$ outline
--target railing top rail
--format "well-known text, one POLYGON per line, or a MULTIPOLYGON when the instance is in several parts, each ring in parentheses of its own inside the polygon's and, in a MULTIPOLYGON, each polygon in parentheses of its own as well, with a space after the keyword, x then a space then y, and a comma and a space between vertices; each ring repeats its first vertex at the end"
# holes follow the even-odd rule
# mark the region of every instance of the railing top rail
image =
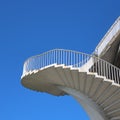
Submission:
POLYGON ((89 55, 91 54, 88 54, 81 52, 73 50, 63 49, 58 48, 50 50, 49 50, 40 54, 36 55, 34 55, 25 60, 24 64, 28 59, 29 59, 33 58, 38 57, 47 53, 54 51, 63 51, 70 52, 74 52, 78 54, 82 54, 89 55))
POLYGON ((29 57, 24 63, 25 64, 28 60, 39 57, 54 51, 59 51, 72 52, 78 54, 82 54, 88 56, 93 57, 101 61, 105 62, 115 68, 120 70, 119 68, 108 62, 104 60, 99 57, 94 55, 95 54, 89 54, 77 51, 73 50, 63 49, 56 48, 58 49, 53 49, 46 52, 44 52, 40 54, 29 57))
POLYGON ((55 51, 59 51, 72 52, 78 54, 82 54, 90 56, 92 55, 81 52, 73 50, 63 49, 57 48, 55 49, 49 50, 40 54, 36 55, 34 55, 30 57, 25 60, 24 64, 26 64, 27 61, 31 59, 39 57, 44 55, 45 54, 55 51))

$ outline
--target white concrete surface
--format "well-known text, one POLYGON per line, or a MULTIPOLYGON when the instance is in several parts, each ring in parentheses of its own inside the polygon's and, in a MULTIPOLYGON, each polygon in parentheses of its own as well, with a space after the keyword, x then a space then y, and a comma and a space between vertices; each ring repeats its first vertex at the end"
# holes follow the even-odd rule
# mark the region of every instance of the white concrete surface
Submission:
POLYGON ((22 81, 21 81, 23 85, 24 86, 33 90, 39 91, 42 92, 46 92, 50 94, 58 96, 63 95, 71 95, 80 102, 80 103, 84 108, 89 115, 91 119, 92 120, 120 120, 118 119, 120 116, 120 86, 119 84, 115 84, 113 81, 109 80, 104 77, 98 76, 97 73, 83 72, 80 71, 82 70, 72 68, 71 66, 67 67, 68 66, 54 64, 53 65, 45 67, 35 71, 27 73, 23 76, 22 77, 22 81), (61 89, 57 87, 61 85, 61 89))

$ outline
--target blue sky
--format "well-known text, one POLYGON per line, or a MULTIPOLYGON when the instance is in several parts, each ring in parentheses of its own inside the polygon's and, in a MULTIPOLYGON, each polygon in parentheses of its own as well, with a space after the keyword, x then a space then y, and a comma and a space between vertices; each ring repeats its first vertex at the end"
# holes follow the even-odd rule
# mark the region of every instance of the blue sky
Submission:
POLYGON ((38 93, 25 88, 20 84, 20 80, 22 72, 23 62, 29 57, 33 55, 39 54, 48 50, 55 48, 59 48, 70 49, 79 51, 87 53, 92 53, 99 42, 109 28, 117 18, 120 14, 120 0, 82 0, 1 0, 0 3, 0 56, 0 68, 1 66, 0 73, 1 73, 0 78, 0 120, 78 120, 89 120, 86 114, 83 110, 79 103, 69 96, 61 97, 57 97, 44 93, 38 93))

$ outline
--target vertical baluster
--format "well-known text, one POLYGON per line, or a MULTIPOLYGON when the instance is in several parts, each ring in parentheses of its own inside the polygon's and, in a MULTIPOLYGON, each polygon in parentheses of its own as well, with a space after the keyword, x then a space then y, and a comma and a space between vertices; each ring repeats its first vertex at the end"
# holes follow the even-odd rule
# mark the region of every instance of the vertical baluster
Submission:
POLYGON ((98 65, 98 61, 99 63, 98 57, 95 59, 96 61, 95 65, 96 69, 97 70, 95 70, 98 75, 98 68, 99 70, 98 65))
POLYGON ((86 64, 87 62, 87 55, 84 54, 84 59, 86 66, 86 68, 88 68, 88 64, 86 64))
POLYGON ((57 50, 55 50, 55 62, 57 65, 57 50))
POLYGON ((112 81, 112 76, 111 67, 109 64, 109 76, 112 81))
POLYGON ((54 64, 54 51, 52 49, 51 54, 51 64, 54 64))
POLYGON ((64 53, 65 57, 64 58, 66 65, 68 65, 67 60, 67 56, 66 49, 64 53))
POLYGON ((71 65, 72 60, 71 57, 72 59, 72 54, 70 50, 70 64, 68 65, 71 65))
POLYGON ((84 55, 82 53, 82 66, 84 63, 84 55))
POLYGON ((102 77, 103 71, 103 64, 101 59, 101 69, 100 67, 101 71, 100 74, 102 77))
POLYGON ((80 64, 79 66, 80 62, 80 54, 78 52, 78 67, 80 67, 80 64))
POLYGON ((101 59, 102 64, 101 65, 101 75, 104 76, 104 63, 101 59))
POLYGON ((49 65, 49 54, 47 52, 47 65, 49 65))
POLYGON ((103 76, 106 77, 105 68, 105 62, 103 60, 103 76))
POLYGON ((81 67, 82 61, 82 54, 79 54, 80 59, 79 57, 80 60, 79 61, 79 67, 81 67))
POLYGON ((41 69, 43 65, 43 55, 41 55, 41 69))
POLYGON ((45 66, 47 66, 47 53, 46 51, 45 58, 45 66))
POLYGON ((52 64, 52 51, 50 51, 50 64, 52 64))
POLYGON ((81 67, 82 61, 82 54, 80 54, 80 62, 79 66, 81 67))
POLYGON ((97 69, 98 69, 98 76, 100 72, 100 61, 98 57, 97 69))
POLYGON ((42 68, 44 65, 44 53, 42 56, 42 68))
POLYGON ((59 50, 59 65, 61 62, 61 57, 60 59, 61 54, 61 50, 59 50))
POLYGON ((68 53, 65 49, 65 57, 66 65, 68 65, 68 59, 69 51, 68 53))
POLYGON ((63 51, 61 49, 61 62, 60 64, 62 64, 62 63, 65 64, 63 61, 63 51))
POLYGON ((56 62, 58 65, 58 50, 56 50, 56 62))
POLYGON ((50 64, 52 63, 51 61, 52 57, 51 59, 52 55, 52 52, 50 50, 49 54, 50 64))
POLYGON ((92 72, 97 72, 97 62, 96 64, 97 58, 93 56, 92 58, 94 63, 92 67, 92 72))
POLYGON ((107 64, 105 60, 105 69, 106 77, 108 80, 108 75, 107 64))
MULTIPOLYGON (((39 55, 38 58, 39 68, 41 68, 40 57, 39 55)), ((37 69, 38 67, 37 62, 36 64, 37 69)))
POLYGON ((67 60, 66 59, 67 57, 65 49, 64 51, 64 59, 66 66, 67 64, 67 60))
POLYGON ((111 74, 111 79, 114 80, 113 77, 113 69, 110 64, 111 74))
POLYGON ((49 65, 49 53, 47 51, 47 65, 49 65))
POLYGON ((59 49, 58 56, 58 64, 60 64, 60 51, 59 49))
POLYGON ((116 69, 116 80, 119 85, 118 76, 118 69, 116 69))
POLYGON ((44 63, 43 67, 45 67, 45 52, 43 56, 44 56, 44 63))
POLYGON ((109 79, 112 79, 110 71, 110 65, 108 63, 108 68, 109 74, 108 75, 109 79))
POLYGON ((50 51, 50 64, 52 64, 52 51, 50 51))
POLYGON ((91 72, 96 72, 96 58, 93 56, 89 56, 92 58, 88 58, 93 60, 93 64, 90 69, 91 69, 91 72))
POLYGON ((112 70, 113 70, 112 73, 113 79, 115 83, 114 71, 114 67, 111 66, 112 70))
POLYGON ((44 68, 46 65, 46 52, 44 55, 44 68))
POLYGON ((44 61, 44 68, 46 65, 46 52, 44 55, 45 60, 44 61))
POLYGON ((70 57, 70 51, 66 51, 67 59, 67 65, 69 65, 70 57))
POLYGON ((64 50, 62 50, 62 65, 64 62, 65 66, 66 64, 64 60, 64 50))
POLYGON ((76 66, 74 66, 78 68, 78 53, 76 53, 76 66))
POLYGON ((75 66, 76 62, 75 58, 75 55, 76 53, 74 51, 74 68, 75 66))
POLYGON ((91 57, 88 59, 92 59, 94 63, 93 64, 90 69, 91 72, 95 72, 96 66, 96 61, 95 63, 96 59, 94 56, 90 56, 91 57))
POLYGON ((43 61, 42 68, 44 65, 44 53, 42 56, 43 61))
POLYGON ((56 59, 58 65, 58 56, 59 50, 57 50, 56 53, 56 57, 57 61, 56 59))
POLYGON ((120 85, 120 70, 118 70, 118 81, 120 85))
POLYGON ((107 62, 105 60, 105 67, 106 77, 108 80, 108 71, 107 66, 107 62))
POLYGON ((70 66, 72 63, 72 51, 70 51, 70 66))
POLYGON ((114 69, 114 73, 113 74, 115 82, 117 83, 116 76, 116 68, 112 66, 114 69))
POLYGON ((78 69, 79 65, 79 53, 77 53, 77 66, 76 66, 78 69))
POLYGON ((105 76, 104 69, 104 61, 102 59, 102 76, 106 77, 105 76))
POLYGON ((80 63, 79 56, 79 52, 78 55, 78 61, 77 66, 78 68, 80 63))
POLYGON ((46 51, 46 66, 48 66, 48 53, 46 51))
POLYGON ((81 54, 81 65, 83 65, 83 54, 81 54))
POLYGON ((25 66, 25 72, 29 71, 28 70, 28 59, 27 62, 25 64, 26 68, 25 66))
POLYGON ((56 50, 54 50, 54 61, 56 64, 56 50))

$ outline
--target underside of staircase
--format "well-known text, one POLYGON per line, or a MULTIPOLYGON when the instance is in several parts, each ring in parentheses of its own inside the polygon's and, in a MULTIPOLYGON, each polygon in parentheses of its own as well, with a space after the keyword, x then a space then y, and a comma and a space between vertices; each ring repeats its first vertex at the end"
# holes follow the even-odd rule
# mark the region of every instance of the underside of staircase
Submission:
POLYGON ((83 71, 79 68, 73 68, 70 66, 66 66, 62 64, 61 65, 53 64, 48 66, 47 66, 38 70, 34 70, 30 72, 29 72, 22 77, 22 84, 26 87, 36 91, 45 92, 58 96, 65 95, 71 95, 79 101, 90 117, 91 120, 120 120, 120 85, 115 83, 115 82, 98 75, 96 74, 98 73, 88 72, 83 71))

